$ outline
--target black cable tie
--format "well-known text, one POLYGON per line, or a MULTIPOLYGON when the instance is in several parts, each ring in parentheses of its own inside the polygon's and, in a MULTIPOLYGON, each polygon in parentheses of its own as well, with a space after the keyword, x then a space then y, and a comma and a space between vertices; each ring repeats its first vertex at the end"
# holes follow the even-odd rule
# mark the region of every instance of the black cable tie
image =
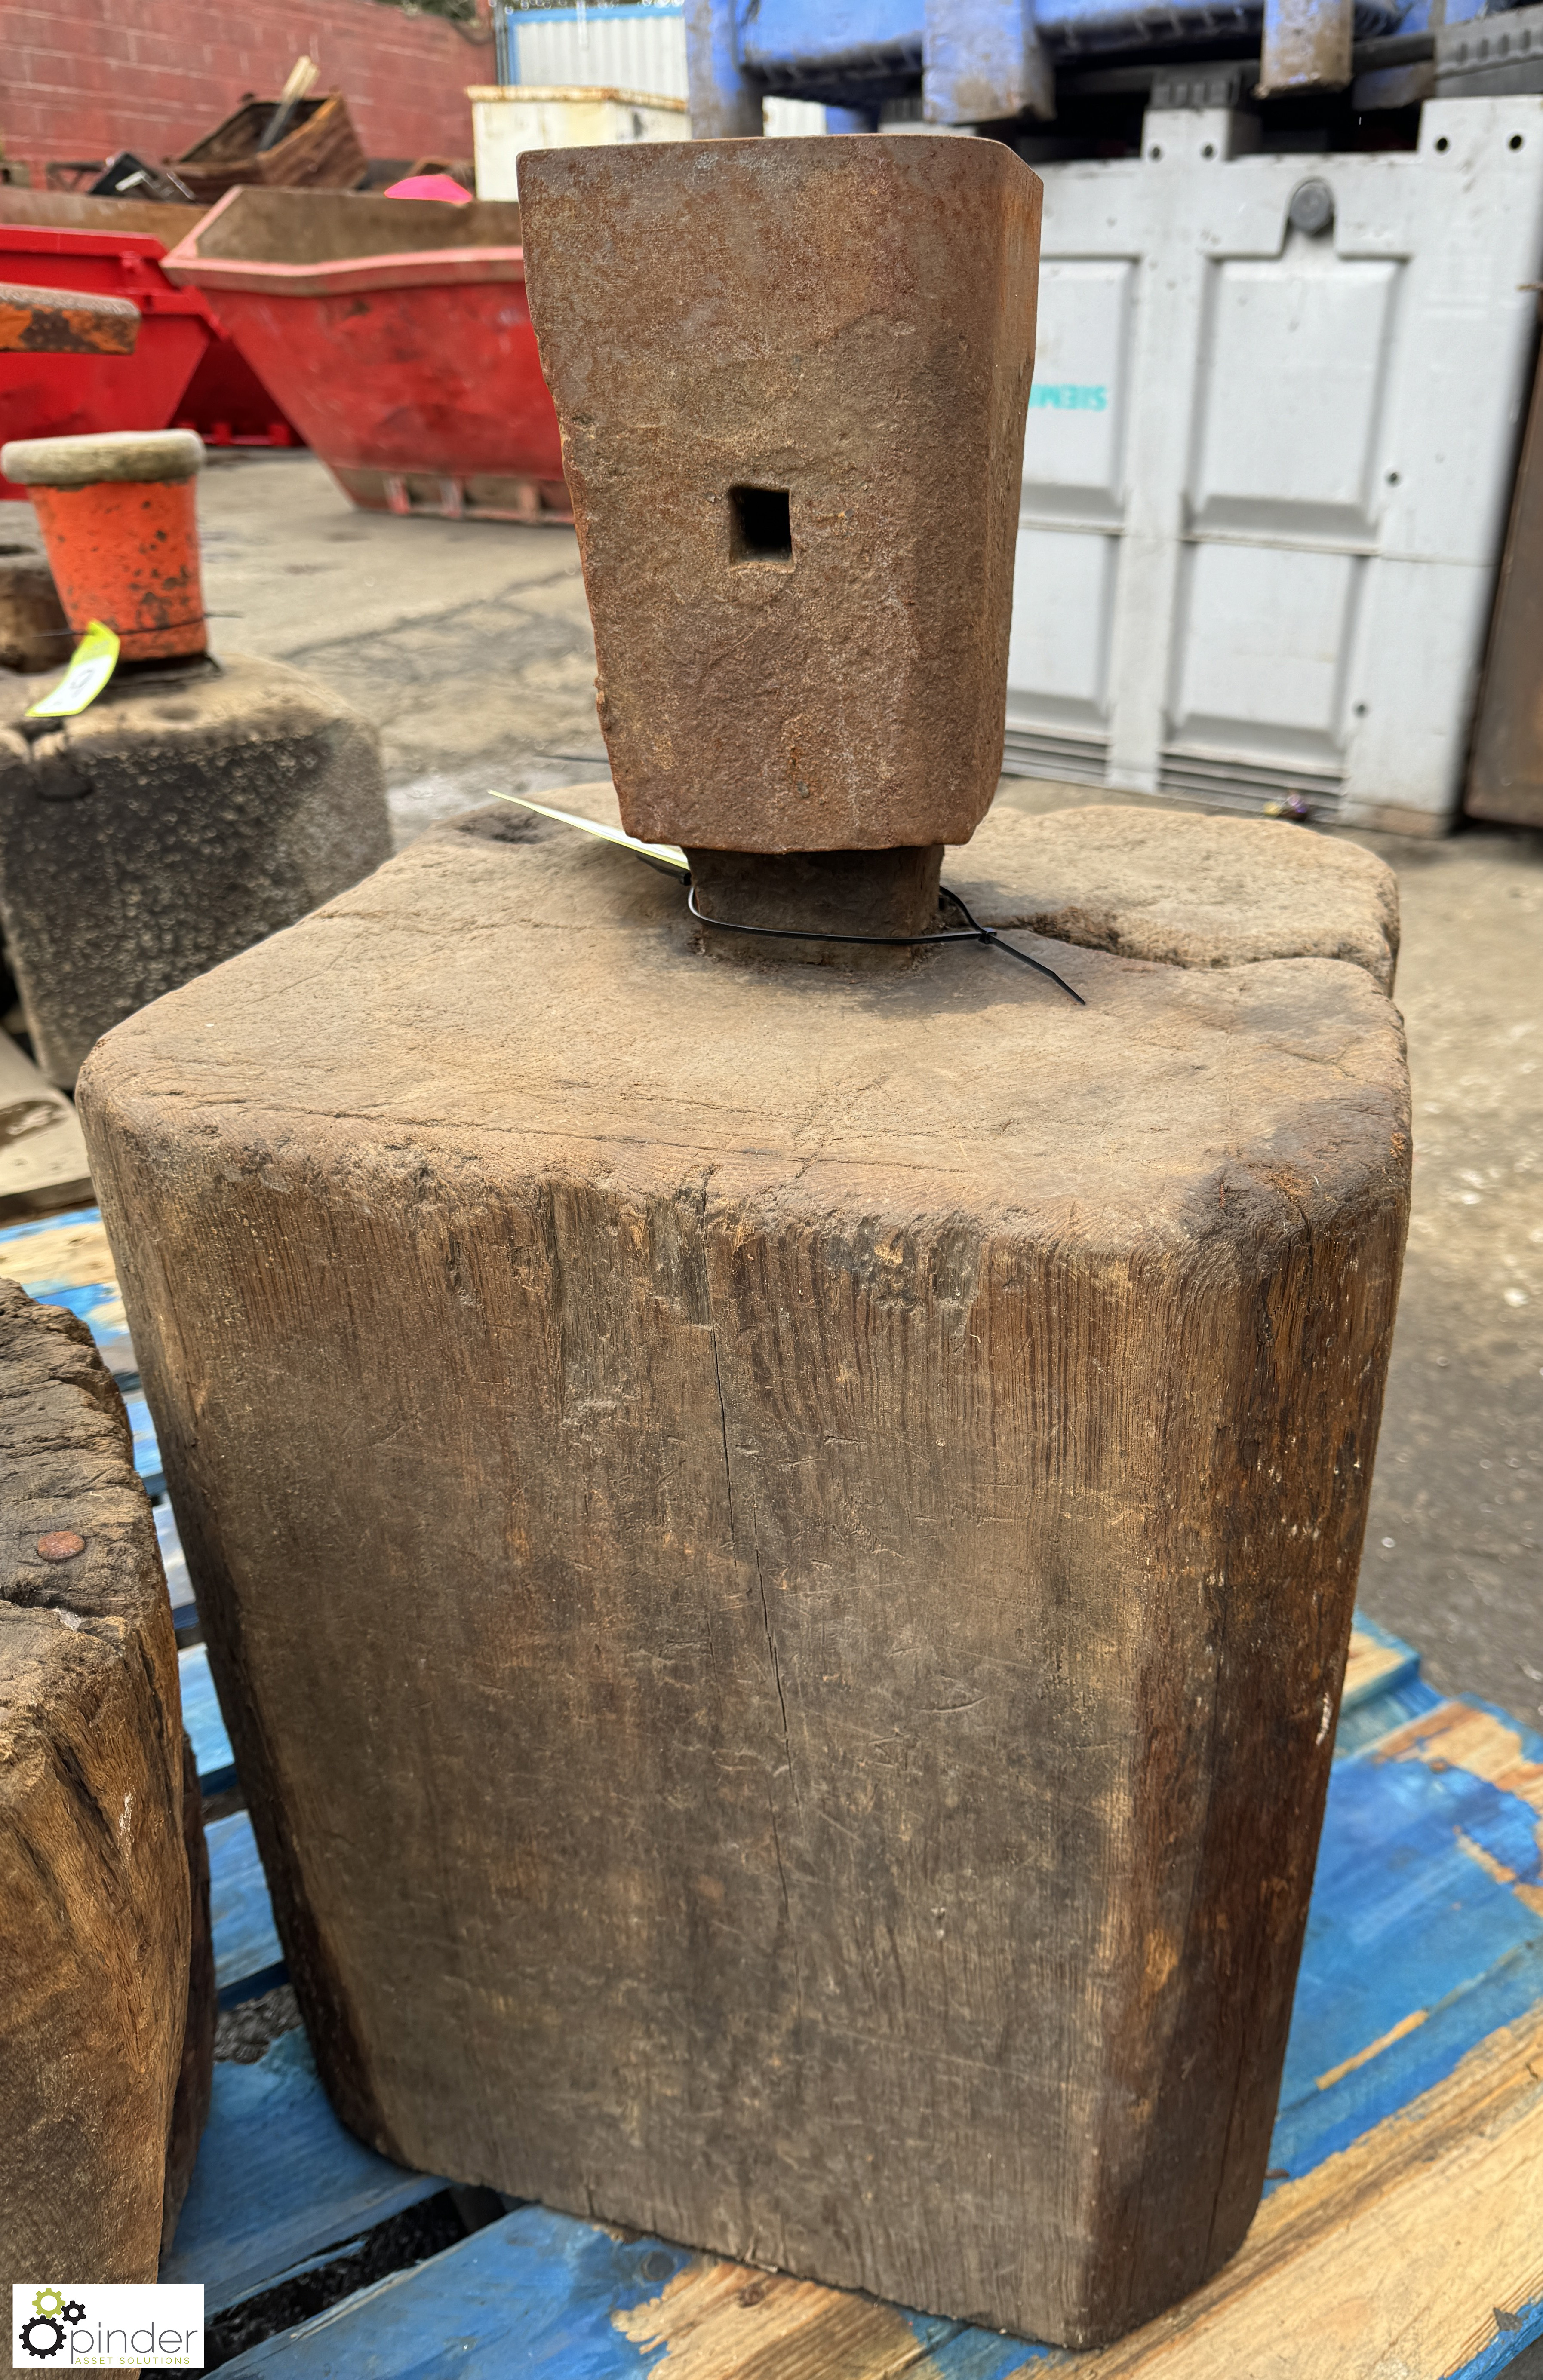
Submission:
POLYGON ((882 936, 843 933, 809 929, 774 928, 710 917, 698 905, 694 884, 686 878, 688 913, 699 922, 714 929, 768 938, 878 947, 924 947, 952 943, 975 942, 1001 950, 1051 980, 1079 1005, 1087 1006, 1086 999, 1053 970, 1003 939, 998 929, 976 920, 960 895, 940 885, 940 898, 951 900, 967 920, 967 929, 950 929, 926 934, 882 936))
POLYGON ((1015 958, 1046 977, 1063 990, 1078 1004, 1086 1007, 1087 1001, 1057 973, 1016 946, 1002 940, 999 929, 978 924, 961 897, 950 888, 940 886, 940 895, 953 902, 975 929, 979 938, 1015 958))

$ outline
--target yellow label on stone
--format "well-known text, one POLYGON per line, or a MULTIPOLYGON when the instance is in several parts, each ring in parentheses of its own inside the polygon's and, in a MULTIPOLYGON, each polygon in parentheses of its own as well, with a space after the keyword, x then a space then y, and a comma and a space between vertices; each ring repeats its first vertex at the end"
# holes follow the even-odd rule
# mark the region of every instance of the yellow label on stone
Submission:
POLYGON ((62 681, 49 693, 28 709, 27 718, 65 718, 79 715, 100 695, 113 674, 120 650, 120 640, 115 631, 95 619, 89 624, 62 681))

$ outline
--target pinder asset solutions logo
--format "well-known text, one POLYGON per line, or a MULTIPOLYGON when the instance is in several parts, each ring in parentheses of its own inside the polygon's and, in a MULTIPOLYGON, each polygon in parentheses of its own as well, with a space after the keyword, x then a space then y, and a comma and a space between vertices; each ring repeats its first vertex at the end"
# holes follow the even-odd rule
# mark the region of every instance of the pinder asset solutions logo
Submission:
POLYGON ((203 2366, 203 2287, 192 2284, 41 2284, 29 2281, 13 2284, 12 2371, 109 2369, 141 2366, 198 2371, 203 2366))

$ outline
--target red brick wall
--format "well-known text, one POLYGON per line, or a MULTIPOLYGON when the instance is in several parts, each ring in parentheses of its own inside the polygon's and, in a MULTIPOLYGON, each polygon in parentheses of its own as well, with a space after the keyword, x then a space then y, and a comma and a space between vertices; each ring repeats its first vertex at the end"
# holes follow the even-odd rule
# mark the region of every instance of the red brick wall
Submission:
POLYGON ((413 159, 429 153, 470 158, 471 132, 465 86, 494 80, 492 41, 474 41, 443 18, 407 16, 378 0, 0 0, 0 139, 6 156, 39 167, 49 159, 99 157, 127 147, 155 160, 177 154, 235 109, 245 91, 276 95, 295 58, 308 51, 321 67, 316 91, 343 91, 368 155, 413 159))

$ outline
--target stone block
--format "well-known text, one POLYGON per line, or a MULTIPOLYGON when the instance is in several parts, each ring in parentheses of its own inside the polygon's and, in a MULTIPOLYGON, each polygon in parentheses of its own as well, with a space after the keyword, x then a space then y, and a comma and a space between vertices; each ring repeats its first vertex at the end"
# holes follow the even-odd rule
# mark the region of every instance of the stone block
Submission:
POLYGON ((35 687, 0 693, 0 924, 39 1065, 52 1080, 68 1088, 92 1042, 125 1015, 295 919, 377 867, 392 846, 375 731, 313 680, 278 662, 228 656, 220 674, 166 673, 118 678, 89 710, 39 735, 19 723, 35 687))
POLYGON ((1361 958, 1297 955, 1295 837, 1245 826, 1229 917, 1183 914, 1193 822, 1141 820, 1154 900, 1079 814, 1033 828, 1057 907, 1146 917, 1143 955, 1021 937, 1077 986, 1087 1008, 979 945, 938 952, 893 975, 717 963, 668 880, 562 827, 500 808, 425 835, 366 885, 120 1026, 86 1066, 79 1099, 126 1299, 291 1971, 334 2102, 359 2134, 404 2162, 925 2309, 1080 2347, 1114 2338, 1202 2281, 1242 2240, 1264 2174, 1330 1757, 1405 1224, 1409 1148, 1402 1031, 1384 990, 1379 862, 1324 860, 1311 934, 1361 958))
POLYGON ((625 822, 634 834, 688 846, 770 853, 930 845, 966 838, 991 802, 1000 766, 1024 428, 1033 361, 1041 184, 1002 142, 910 136, 892 139, 722 141, 537 152, 520 161, 529 293, 544 372, 556 403, 596 643, 600 712, 625 822))
POLYGON ((7 1581, 0 1604, 0 1905, 4 1908, 6 2012, 0 2034, 0 2228, 9 2280, 151 2281, 189 2176, 209 2097, 215 2015, 200 1807, 181 1725, 178 1673, 170 1608, 150 1507, 134 1470, 124 1405, 80 1321, 0 1281, 0 1522, 7 1581))

